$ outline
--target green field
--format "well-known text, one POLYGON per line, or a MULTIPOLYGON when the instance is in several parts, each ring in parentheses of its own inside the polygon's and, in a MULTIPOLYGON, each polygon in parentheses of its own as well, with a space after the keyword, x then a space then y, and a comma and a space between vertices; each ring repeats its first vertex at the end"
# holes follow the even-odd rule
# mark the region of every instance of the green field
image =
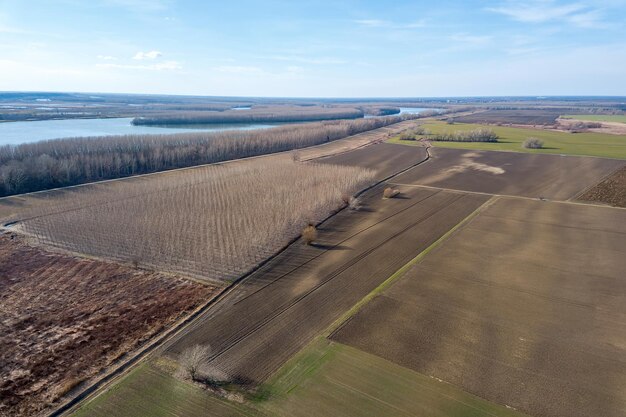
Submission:
POLYGON ((218 398, 198 387, 178 380, 156 365, 148 364, 139 367, 110 390, 91 401, 75 413, 73 417, 108 417, 211 416, 272 416, 295 417, 328 416, 360 416, 471 417, 521 417, 526 415, 487 401, 467 393, 449 384, 402 367, 375 356, 344 345, 319 338, 285 365, 261 390, 257 396, 243 404, 218 398))
MULTIPOLYGON (((534 153, 566 154, 571 155, 590 156, 626 159, 626 135, 615 135, 600 133, 570 133, 551 130, 493 126, 487 126, 495 131, 499 138, 498 143, 474 142, 432 142, 433 146, 450 148, 480 150, 512 151, 534 153), (523 148, 522 144, 529 137, 537 137, 544 141, 544 148, 536 150, 523 148)), ((485 126, 477 124, 460 124, 449 125, 444 122, 426 122, 422 126, 433 133, 441 133, 477 129, 485 126)), ((396 137, 389 140, 389 142, 407 145, 420 145, 415 141, 402 141, 396 137)))
POLYGON ((609 122, 615 122, 626 123, 626 115, 586 115, 567 115, 561 116, 562 118, 588 121, 609 122))

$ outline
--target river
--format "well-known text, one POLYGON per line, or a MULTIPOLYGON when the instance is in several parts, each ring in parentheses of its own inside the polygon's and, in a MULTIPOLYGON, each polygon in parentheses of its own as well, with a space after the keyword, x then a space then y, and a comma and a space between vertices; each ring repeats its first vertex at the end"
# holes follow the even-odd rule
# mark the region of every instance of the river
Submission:
MULTIPOLYGON (((132 118, 106 118, 102 119, 77 119, 9 122, 0 123, 0 145, 15 145, 53 139, 73 137, 93 137, 115 135, 154 134, 162 134, 203 131, 249 130, 271 128, 285 123, 265 123, 225 125, 191 125, 171 127, 165 126, 135 126, 131 124, 132 118)), ((401 108, 401 114, 413 114, 432 109, 420 108, 408 108, 401 108)))

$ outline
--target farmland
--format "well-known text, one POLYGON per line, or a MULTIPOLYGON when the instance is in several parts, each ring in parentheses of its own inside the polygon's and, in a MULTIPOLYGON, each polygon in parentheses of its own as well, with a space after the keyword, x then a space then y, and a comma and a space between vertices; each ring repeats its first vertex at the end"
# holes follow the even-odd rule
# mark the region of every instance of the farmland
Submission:
POLYGON ((203 279, 226 281, 233 280, 253 268, 297 236, 308 222, 316 223, 341 206, 343 196, 352 194, 372 181, 373 172, 357 168, 294 163, 288 156, 209 166, 175 173, 107 183, 73 190, 70 197, 65 193, 52 193, 41 197, 46 201, 30 210, 22 210, 18 218, 20 230, 44 244, 71 251, 187 275, 203 279))
POLYGON ((514 124, 539 125, 551 125, 555 123, 557 118, 562 114, 563 109, 555 108, 550 109, 521 109, 499 110, 489 110, 481 111, 468 115, 453 117, 456 122, 463 123, 503 124, 511 123, 514 124))
POLYGON ((551 155, 535 155, 507 152, 470 151, 455 149, 434 148, 429 150, 433 156, 429 161, 393 179, 393 184, 418 185, 486 193, 564 200, 574 197, 586 188, 594 185, 606 176, 625 165, 625 161, 578 157, 570 157, 551 155))
POLYGON ((363 197, 364 210, 356 212, 345 210, 334 216, 318 228, 319 238, 313 247, 295 243, 247 278, 239 296, 228 307, 202 318, 183 338, 174 342, 165 352, 174 359, 186 348, 198 343, 210 343, 214 351, 212 363, 235 379, 253 384, 263 381, 309 341, 421 250, 428 246, 484 202, 488 197, 473 195, 466 195, 426 190, 408 190, 401 199, 381 200, 382 188, 376 187, 363 197))
POLYGON ((626 165, 597 184, 584 191, 581 195, 577 197, 579 200, 603 203, 619 207, 626 207, 626 165))
POLYGON ((120 409, 135 415, 166 416, 174 414, 192 417, 205 416, 209 409, 211 416, 264 416, 303 417, 324 415, 343 416, 364 416, 467 417, 486 417, 496 415, 503 417, 524 417, 522 413, 494 404, 462 391, 449 384, 430 378, 377 357, 347 346, 323 340, 317 340, 284 366, 264 387, 266 398, 241 404, 209 396, 201 389, 173 378, 156 363, 147 365, 135 371, 116 388, 99 397, 74 414, 75 417, 106 417, 120 415, 120 409), (145 401, 146 392, 152 392, 153 401, 145 401))
POLYGON ((626 115, 612 115, 590 114, 578 114, 574 115, 565 115, 561 116, 563 118, 590 121, 605 122, 611 122, 626 123, 626 115))
POLYGON ((122 357, 127 355, 198 306, 210 300, 220 287, 201 284, 156 272, 131 268, 117 264, 53 253, 31 246, 12 233, 0 234, 0 312, 3 318, 0 324, 0 358, 2 377, 0 384, 0 416, 31 415, 53 403, 73 387, 90 378, 122 357))
MULTIPOLYGON (((626 159, 626 135, 616 135, 605 133, 584 132, 580 133, 572 133, 546 129, 539 129, 515 127, 489 126, 499 137, 498 142, 490 143, 474 142, 470 143, 462 142, 432 142, 433 146, 440 147, 475 150, 510 151, 532 153, 559 154, 626 159), (540 149, 527 149, 522 146, 524 141, 529 137, 536 137, 544 142, 544 147, 540 149)), ((449 125, 444 122, 434 121, 429 121, 420 125, 434 134, 452 133, 458 131, 467 131, 481 128, 485 125, 458 123, 449 125)), ((393 138, 392 142, 408 145, 412 143, 393 138)))
POLYGON ((333 339, 390 360, 400 365, 454 384, 469 392, 497 403, 509 405, 532 415, 567 416, 621 416, 626 405, 623 354, 626 330, 623 324, 626 282, 623 276, 626 265, 622 252, 625 242, 626 212, 616 209, 518 199, 499 198, 421 262, 409 269, 403 277, 369 304, 334 334, 333 339))

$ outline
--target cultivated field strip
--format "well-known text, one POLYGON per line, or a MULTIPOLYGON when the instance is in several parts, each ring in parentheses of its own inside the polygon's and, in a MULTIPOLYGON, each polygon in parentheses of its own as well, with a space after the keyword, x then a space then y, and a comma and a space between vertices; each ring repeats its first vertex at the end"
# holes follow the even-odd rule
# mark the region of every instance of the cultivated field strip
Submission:
POLYGON ((587 188, 592 186, 611 173, 626 165, 625 161, 588 157, 527 154, 513 152, 473 151, 455 149, 431 148, 432 157, 427 163, 422 164, 395 178, 393 183, 422 185, 434 187, 494 194, 565 200, 571 199, 587 188))
POLYGON ((618 209, 507 198, 499 198, 379 296, 374 299, 333 335, 333 339, 375 354, 401 365, 449 382, 488 400, 514 407, 531 415, 556 417, 621 416, 626 408, 626 280, 623 273, 626 269, 626 212, 618 209))
POLYGON ((365 200, 368 208, 365 212, 341 212, 328 221, 321 230, 320 247, 315 248, 293 245, 251 277, 247 294, 227 309, 223 309, 196 327, 169 348, 173 354, 195 343, 210 343, 216 353, 212 362, 239 380, 256 383, 264 380, 283 363, 317 334, 410 259, 437 239, 484 202, 489 197, 418 190, 408 192, 405 199, 384 201, 379 198, 382 190, 379 186, 366 194, 365 200), (308 260, 295 266, 289 260, 303 252, 308 260))
POLYGON ((286 158, 272 158, 244 163, 208 166, 175 175, 152 176, 136 181, 113 182, 72 192, 72 198, 53 198, 48 205, 38 205, 31 211, 22 213, 21 230, 33 236, 41 243, 94 256, 136 263, 154 268, 207 279, 232 280, 266 259, 299 233, 308 222, 316 223, 341 205, 343 196, 352 194, 372 182, 373 172, 358 168, 296 163, 286 158))
POLYGON ((320 162, 340 165, 362 167, 364 168, 375 167, 378 177, 385 178, 400 171, 405 167, 409 167, 419 161, 423 161, 427 159, 428 155, 426 147, 411 146, 411 147, 387 143, 380 143, 326 158, 322 158, 318 160, 320 162))

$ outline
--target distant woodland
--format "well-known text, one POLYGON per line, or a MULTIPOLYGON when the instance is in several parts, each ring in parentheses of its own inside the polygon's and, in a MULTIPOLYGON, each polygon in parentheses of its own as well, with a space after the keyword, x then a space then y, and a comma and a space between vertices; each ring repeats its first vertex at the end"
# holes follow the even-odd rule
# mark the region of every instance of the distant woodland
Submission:
POLYGON ((336 140, 355 134, 399 122, 416 116, 407 115, 353 120, 329 121, 305 124, 282 126, 264 130, 217 132, 197 132, 180 134, 116 136, 96 138, 79 138, 61 139, 0 147, 0 196, 4 196, 154 172, 302 148, 336 140))

